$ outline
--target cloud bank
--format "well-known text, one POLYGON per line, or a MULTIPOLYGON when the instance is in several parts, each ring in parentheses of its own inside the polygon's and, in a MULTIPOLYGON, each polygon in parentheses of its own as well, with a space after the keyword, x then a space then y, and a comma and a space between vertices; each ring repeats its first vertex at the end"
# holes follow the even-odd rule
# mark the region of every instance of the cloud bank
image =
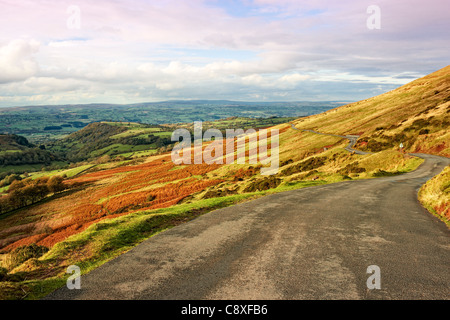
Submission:
POLYGON ((282 100, 358 100, 382 93, 447 65, 450 46, 450 22, 447 16, 450 6, 448 1, 432 0, 425 3, 415 0, 379 1, 375 3, 357 0, 329 1, 272 0, 148 1, 129 0, 105 1, 50 1, 0 0, 0 106, 104 102, 125 103, 178 99, 282 100), (371 30, 367 26, 367 9, 371 4, 380 7, 380 29, 371 30))

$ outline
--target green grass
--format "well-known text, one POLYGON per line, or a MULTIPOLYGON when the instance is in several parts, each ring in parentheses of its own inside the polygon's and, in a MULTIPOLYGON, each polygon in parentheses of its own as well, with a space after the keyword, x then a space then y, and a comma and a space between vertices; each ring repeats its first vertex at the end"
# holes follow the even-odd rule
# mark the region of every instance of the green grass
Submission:
POLYGON ((172 134, 172 132, 168 132, 164 131, 162 132, 156 132, 152 134, 155 136, 166 137, 170 137, 172 134))
POLYGON ((158 151, 155 149, 150 149, 152 150, 148 150, 132 152, 121 153, 120 156, 127 157, 125 158, 132 157, 134 158, 144 156, 149 156, 153 155, 158 151))
POLYGON ((142 145, 135 145, 113 144, 102 149, 96 150, 90 153, 91 158, 92 157, 96 157, 107 154, 116 156, 117 155, 121 155, 126 156, 131 154, 135 152, 148 151, 156 152, 156 145, 154 144, 142 145))
POLYGON ((136 127, 138 128, 128 129, 128 130, 110 137, 113 139, 116 139, 126 137, 136 136, 141 135, 154 134, 159 132, 162 130, 159 128, 148 128, 136 127))
POLYGON ((2 150, 4 151, 0 151, 0 156, 3 155, 10 153, 19 153, 23 151, 21 150, 2 150))
POLYGON ((78 167, 69 169, 56 170, 50 171, 43 171, 31 173, 30 176, 34 179, 39 178, 44 176, 49 177, 56 176, 54 175, 59 175, 61 176, 65 174, 68 178, 69 178, 73 177, 86 170, 94 166, 95 165, 89 164, 85 165, 82 165, 78 167))
POLYGON ((42 164, 28 164, 26 165, 16 165, 0 166, 0 173, 5 172, 17 172, 15 173, 30 172, 39 171, 46 165, 42 164))
MULTIPOLYGON (((302 172, 283 178, 283 182, 275 188, 264 191, 245 193, 216 198, 204 199, 193 198, 184 203, 167 208, 143 211, 101 221, 53 246, 49 252, 34 262, 26 262, 14 270, 15 273, 25 272, 30 280, 6 284, 0 282, 0 298, 16 298, 37 299, 64 285, 66 278, 65 269, 68 265, 75 264, 81 268, 83 275, 108 261, 126 252, 148 238, 182 223, 192 220, 200 215, 210 211, 267 195, 301 188, 328 184, 350 179, 344 175, 336 173, 337 169, 357 161, 359 167, 363 167, 368 171, 360 175, 351 175, 352 179, 373 178, 373 172, 380 168, 391 175, 414 170, 424 160, 411 157, 407 158, 395 151, 385 151, 372 155, 361 156, 348 153, 342 149, 348 142, 344 139, 293 130, 289 130, 279 138, 283 147, 280 151, 280 158, 284 160, 293 159, 292 165, 312 156, 326 157, 328 161, 313 174, 318 177, 313 180, 302 172), (45 273, 44 279, 38 279, 32 275, 45 273), (4 290, 7 294, 2 293, 2 286, 6 286, 4 290), (326 145, 328 150, 322 150, 326 145)), ((128 146, 118 144, 98 152, 122 151, 126 154, 134 155, 136 151, 146 153, 152 150, 135 150, 126 149, 128 146)), ((224 177, 240 165, 227 165, 211 173, 224 177)), ((143 134, 143 129, 136 126, 123 133, 130 134, 143 134)), ((53 174, 62 174, 60 170, 53 174)), ((158 134, 169 133, 164 131, 158 134)))
POLYGON ((359 165, 367 170, 367 172, 377 172, 381 169, 392 174, 397 174, 409 172, 416 169, 418 166, 424 162, 424 159, 403 154, 397 151, 390 150, 386 150, 373 154, 369 155, 365 155, 363 159, 359 161, 359 165))
POLYGON ((207 212, 264 196, 264 195, 316 185, 324 184, 324 181, 298 181, 298 182, 286 184, 275 189, 250 193, 232 195, 224 197, 199 200, 194 202, 185 203, 167 208, 139 212, 103 221, 92 225, 84 231, 70 237, 54 246, 43 256, 32 263, 27 261, 14 270, 13 274, 24 276, 31 274, 44 274, 49 271, 51 275, 43 279, 37 279, 12 282, 0 282, 0 299, 39 299, 64 285, 69 275, 64 273, 67 266, 74 264, 80 267, 83 275, 116 257, 126 252, 148 238, 182 223, 189 221, 207 212))

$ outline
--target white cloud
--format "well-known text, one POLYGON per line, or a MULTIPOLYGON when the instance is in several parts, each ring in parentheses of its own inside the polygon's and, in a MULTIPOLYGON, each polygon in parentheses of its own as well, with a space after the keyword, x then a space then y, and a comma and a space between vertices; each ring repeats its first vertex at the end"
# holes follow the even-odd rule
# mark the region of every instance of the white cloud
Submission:
POLYGON ((257 74, 253 74, 248 76, 242 77, 242 82, 246 84, 253 85, 262 85, 266 84, 266 83, 261 75, 257 74))
POLYGON ((301 75, 297 73, 293 73, 295 74, 290 74, 282 76, 280 79, 281 82, 289 83, 291 84, 295 84, 301 81, 307 80, 311 78, 311 76, 307 75, 301 75))
POLYGON ((25 80, 30 77, 36 74, 39 68, 34 56, 34 54, 38 52, 39 48, 39 42, 32 40, 16 39, 1 47, 0 48, 0 84, 5 83, 25 80))

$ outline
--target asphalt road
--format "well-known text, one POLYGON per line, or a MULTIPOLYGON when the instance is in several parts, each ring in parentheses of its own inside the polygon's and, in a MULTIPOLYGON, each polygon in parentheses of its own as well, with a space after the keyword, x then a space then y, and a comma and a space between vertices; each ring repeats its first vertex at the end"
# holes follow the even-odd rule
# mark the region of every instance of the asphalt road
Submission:
POLYGON ((420 186, 450 163, 450 159, 428 155, 422 155, 426 160, 416 171, 398 176, 345 182, 284 192, 211 212, 153 237, 126 253, 81 277, 81 290, 70 290, 64 287, 49 295, 48 299, 284 299, 449 299, 450 277, 450 231, 445 224, 426 211, 419 203, 416 195, 420 186), (381 289, 369 289, 366 282, 371 275, 366 269, 372 265, 379 266, 381 289))
POLYGON ((349 141, 349 145, 344 149, 346 150, 360 155, 371 154, 373 153, 371 152, 367 152, 358 150, 353 148, 356 143, 359 136, 357 135, 340 135, 323 133, 312 130, 306 129, 300 129, 296 128, 294 124, 291 123, 291 127, 296 130, 314 133, 316 134, 333 136, 348 139, 349 141))

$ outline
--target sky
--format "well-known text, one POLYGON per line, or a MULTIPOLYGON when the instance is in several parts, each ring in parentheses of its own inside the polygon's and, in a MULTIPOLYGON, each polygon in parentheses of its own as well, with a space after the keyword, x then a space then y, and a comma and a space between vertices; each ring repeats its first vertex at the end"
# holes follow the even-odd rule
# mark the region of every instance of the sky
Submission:
POLYGON ((57 104, 108 103, 126 104, 169 100, 200 99, 250 101, 357 101, 381 94, 448 65, 450 54, 450 1, 446 0, 307 0, 157 0, 70 0, 0 0, 0 107, 57 104))

